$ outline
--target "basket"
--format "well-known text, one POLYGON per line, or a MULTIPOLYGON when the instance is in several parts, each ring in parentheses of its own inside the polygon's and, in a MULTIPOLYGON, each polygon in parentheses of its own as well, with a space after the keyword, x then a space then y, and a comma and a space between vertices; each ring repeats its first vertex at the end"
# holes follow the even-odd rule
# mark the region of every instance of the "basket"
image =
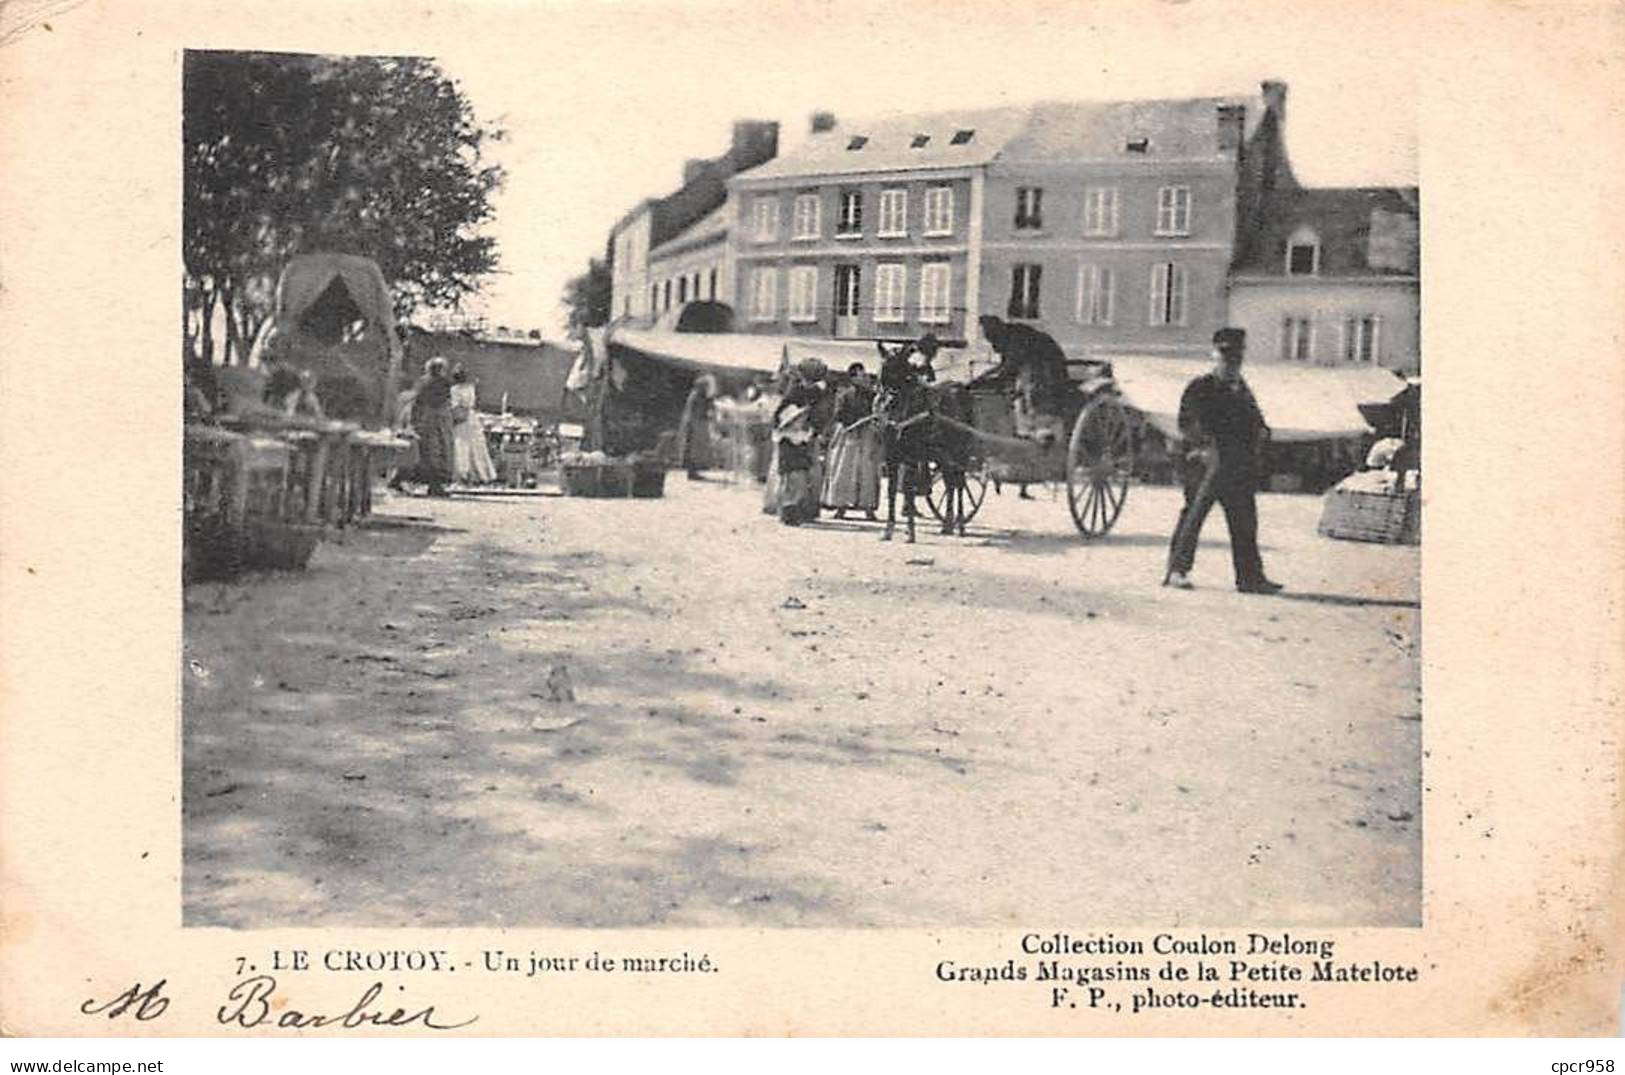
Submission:
POLYGON ((1380 490, 1353 488, 1346 482, 1328 491, 1318 532, 1330 538, 1392 544, 1420 544, 1420 492, 1416 490, 1380 490))
POLYGON ((640 462, 632 465, 631 496, 635 498, 663 498, 666 470, 662 464, 649 462, 640 462))

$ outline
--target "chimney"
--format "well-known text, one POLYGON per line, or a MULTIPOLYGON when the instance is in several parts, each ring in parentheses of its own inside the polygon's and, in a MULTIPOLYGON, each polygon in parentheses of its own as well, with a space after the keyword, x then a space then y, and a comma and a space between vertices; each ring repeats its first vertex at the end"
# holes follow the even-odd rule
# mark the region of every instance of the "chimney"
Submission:
POLYGON ((741 171, 761 164, 776 157, 778 141, 778 123, 770 121, 745 121, 735 121, 732 131, 732 140, 729 153, 735 171, 741 171))
POLYGON ((1286 114, 1286 106, 1287 86, 1286 82, 1275 80, 1266 80, 1261 83, 1261 90, 1265 103, 1266 111, 1275 113, 1277 117, 1277 125, 1284 125, 1286 114))
POLYGON ((686 187, 696 181, 703 173, 710 162, 703 159, 689 159, 684 162, 682 173, 683 178, 682 185, 686 187))
POLYGON ((809 125, 809 133, 815 135, 833 130, 836 125, 836 116, 830 111, 816 111, 811 114, 809 125))
POLYGON ((1244 137, 1246 109, 1244 105, 1226 104, 1217 107, 1217 135, 1218 149, 1221 154, 1240 156, 1244 137))

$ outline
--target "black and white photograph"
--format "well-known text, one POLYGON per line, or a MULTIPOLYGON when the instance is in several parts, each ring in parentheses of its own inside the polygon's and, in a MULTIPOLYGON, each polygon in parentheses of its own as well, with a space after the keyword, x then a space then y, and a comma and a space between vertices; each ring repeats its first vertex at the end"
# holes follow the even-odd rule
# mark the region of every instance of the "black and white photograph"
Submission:
MULTIPOLYGON (((1529 1036, 1501 1067, 1577 1073, 1593 1049, 1535 1052, 1538 1035, 1612 1035, 1619 1029, 1625 424, 1619 420, 1625 16, 1607 0, 1301 3, 1290 0, 1037 0, 1025 5, 602 0, 289 1, 271 8, 17 0, 0 12, 0 1038, 106 1039, 48 1062, 161 1063, 179 1038, 401 1045, 420 1066, 449 1059, 418 1044, 568 1038, 672 1038, 1111 1038, 1136 1046, 1200 1039, 1529 1036)), ((1302 1055, 1331 1072, 1389 1064, 1340 1047, 1302 1055)))
POLYGON ((1420 206, 1413 100, 1400 96, 1377 117, 1333 78, 1258 67, 1219 91, 1177 74, 935 84, 907 95, 843 84, 805 48, 806 71, 739 55, 728 93, 616 111, 615 130, 573 125, 518 72, 447 58, 187 50, 183 64, 185 477, 183 918, 191 926, 927 927, 1032 918, 1139 925, 1418 926, 1421 914, 1420 465, 1420 206))

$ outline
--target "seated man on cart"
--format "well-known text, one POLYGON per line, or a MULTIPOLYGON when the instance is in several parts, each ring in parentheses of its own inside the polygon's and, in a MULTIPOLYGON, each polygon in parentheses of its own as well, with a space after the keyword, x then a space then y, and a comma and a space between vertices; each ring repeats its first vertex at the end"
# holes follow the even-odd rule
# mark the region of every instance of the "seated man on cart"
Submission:
POLYGON ((1012 394, 1014 401, 1016 434, 1048 445, 1062 436, 1071 381, 1067 371, 1067 359, 1060 347, 1048 334, 1026 325, 1008 323, 995 316, 985 315, 978 319, 983 335, 1000 358, 999 366, 971 380, 972 389, 991 389, 1012 394))

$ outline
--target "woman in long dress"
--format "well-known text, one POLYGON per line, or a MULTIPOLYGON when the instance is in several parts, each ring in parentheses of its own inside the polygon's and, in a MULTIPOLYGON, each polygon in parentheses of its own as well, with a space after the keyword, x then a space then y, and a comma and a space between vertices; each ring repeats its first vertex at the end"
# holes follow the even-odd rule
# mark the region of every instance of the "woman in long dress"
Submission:
POLYGON ((447 364, 445 358, 433 357, 425 365, 425 372, 415 385, 411 416, 412 427, 417 435, 418 457, 418 479, 426 483, 430 496, 446 496, 446 487, 452 478, 454 431, 450 405, 451 382, 447 373, 447 364))
POLYGON ((832 435, 827 476, 823 491, 824 504, 835 509, 836 518, 844 518, 848 509, 862 509, 872 521, 879 502, 881 459, 883 449, 881 428, 873 416, 874 391, 862 363, 854 363, 848 370, 849 382, 838 394, 835 404, 835 431, 832 435))
POLYGON ((496 470, 490 457, 484 433, 476 408, 476 390, 463 366, 459 364, 453 369, 450 396, 453 425, 453 468, 456 481, 467 484, 481 484, 496 480, 496 470))
POLYGON ((712 429, 716 413, 716 400, 719 390, 716 379, 707 373, 697 378, 686 402, 680 423, 678 442, 679 448, 679 465, 685 469, 690 479, 699 479, 702 471, 713 466, 712 429))

